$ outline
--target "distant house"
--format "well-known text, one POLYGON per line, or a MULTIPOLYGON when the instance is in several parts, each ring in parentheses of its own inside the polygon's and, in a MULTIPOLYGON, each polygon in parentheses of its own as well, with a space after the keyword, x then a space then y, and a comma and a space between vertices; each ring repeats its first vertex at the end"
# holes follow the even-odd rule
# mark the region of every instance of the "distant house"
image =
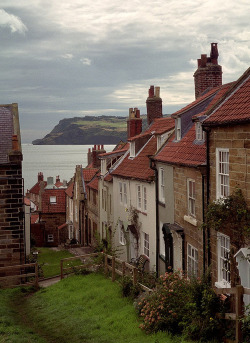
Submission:
POLYGON ((66 223, 66 193, 67 185, 66 181, 61 182, 59 176, 56 177, 56 182, 54 183, 53 177, 48 177, 46 182, 43 179, 43 173, 38 173, 38 181, 29 191, 27 195, 37 206, 37 210, 32 214, 31 218, 32 222, 31 227, 31 238, 37 246, 57 246, 60 244, 65 243, 68 238, 68 229, 66 223))
POLYGON ((20 131, 19 124, 18 105, 14 103, 12 104, 4 105, 0 105, 0 199, 0 267, 24 263, 25 259, 24 236, 24 215, 23 192, 22 169, 22 155, 20 131))

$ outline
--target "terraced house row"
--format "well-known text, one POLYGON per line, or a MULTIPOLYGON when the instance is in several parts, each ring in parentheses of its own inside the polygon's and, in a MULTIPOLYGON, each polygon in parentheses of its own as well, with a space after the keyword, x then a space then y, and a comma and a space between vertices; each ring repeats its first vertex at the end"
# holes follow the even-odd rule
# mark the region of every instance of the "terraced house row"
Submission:
MULTIPOLYGON (((170 269, 180 269, 189 275, 201 276, 204 271, 211 270, 213 284, 218 287, 228 287, 240 281, 246 287, 250 287, 249 236, 241 227, 230 225, 220 230, 214 226, 204 225, 208 206, 233 194, 242 193, 249 210, 250 200, 249 158, 250 138, 250 68, 237 81, 222 85, 222 68, 218 63, 218 51, 216 43, 212 43, 210 56, 202 55, 198 62, 198 67, 194 75, 196 100, 170 116, 164 116, 162 112, 162 101, 159 87, 151 86, 146 100, 148 127, 143 131, 139 108, 130 108, 127 121, 128 142, 119 144, 112 152, 107 153, 97 146, 90 151, 89 165, 78 173, 82 176, 75 179, 84 192, 84 228, 81 244, 91 244, 97 231, 105 243, 110 241, 122 259, 129 261, 143 257, 146 269, 161 274, 170 269), (95 174, 90 181, 83 178, 95 167, 95 174), (99 166, 93 163, 98 154, 99 166)), ((241 225, 249 226, 247 222, 241 225)))

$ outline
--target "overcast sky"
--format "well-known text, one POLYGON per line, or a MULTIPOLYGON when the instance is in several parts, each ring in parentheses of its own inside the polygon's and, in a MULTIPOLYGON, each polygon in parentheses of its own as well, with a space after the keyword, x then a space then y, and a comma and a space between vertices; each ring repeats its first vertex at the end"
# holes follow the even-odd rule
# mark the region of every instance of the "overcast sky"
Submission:
POLYGON ((250 0, 201 0, 94 0, 0 0, 0 76, 1 104, 18 102, 23 144, 29 142, 50 132, 60 119, 77 116, 94 115, 112 115, 127 116, 129 107, 138 107, 142 114, 146 112, 145 103, 150 85, 160 86, 164 113, 171 113, 194 99, 193 75, 197 65, 196 60, 204 53, 210 54, 210 42, 218 42, 219 62, 223 68, 223 83, 234 81, 250 66, 250 0))

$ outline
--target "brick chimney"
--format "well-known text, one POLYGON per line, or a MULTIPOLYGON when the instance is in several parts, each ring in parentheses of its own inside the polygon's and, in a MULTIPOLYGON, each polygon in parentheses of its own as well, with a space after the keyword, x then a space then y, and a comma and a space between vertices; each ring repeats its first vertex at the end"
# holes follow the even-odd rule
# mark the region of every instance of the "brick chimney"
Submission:
POLYGON ((98 155, 105 153, 106 153, 105 148, 104 150, 104 145, 94 145, 94 148, 92 148, 91 157, 91 162, 93 163, 93 167, 96 168, 100 168, 101 164, 101 160, 98 157, 98 155))
POLYGON ((202 54, 200 59, 197 60, 198 66, 197 70, 194 74, 195 90, 195 97, 196 99, 200 97, 205 90, 217 87, 222 85, 222 67, 218 63, 218 58, 219 54, 218 52, 217 43, 211 43, 211 47, 210 58, 206 54, 202 54))
POLYGON ((128 139, 133 137, 141 133, 142 129, 142 118, 140 118, 140 110, 137 108, 130 108, 129 111, 129 117, 127 121, 127 137, 128 139))
POLYGON ((38 182, 44 181, 44 177, 42 172, 39 172, 38 175, 38 182))
POLYGON ((150 86, 149 91, 149 95, 146 101, 147 109, 147 121, 148 125, 152 123, 156 118, 161 118, 162 116, 162 100, 160 97, 160 87, 158 87, 150 86))

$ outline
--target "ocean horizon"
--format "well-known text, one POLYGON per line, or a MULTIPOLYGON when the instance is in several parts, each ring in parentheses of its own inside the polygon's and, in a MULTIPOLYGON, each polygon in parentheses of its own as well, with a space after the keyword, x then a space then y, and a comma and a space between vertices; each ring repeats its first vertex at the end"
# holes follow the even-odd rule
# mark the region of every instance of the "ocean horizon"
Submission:
MULTIPOLYGON (((61 181, 65 180, 68 182, 74 175, 76 165, 81 165, 86 168, 87 164, 87 155, 88 149, 93 147, 93 145, 35 145, 27 143, 22 145, 23 161, 22 165, 24 182, 24 193, 35 185, 37 181, 38 173, 42 172, 44 176, 44 180, 47 180, 47 177, 54 177, 54 180, 59 175, 61 181)), ((105 145, 104 148, 107 152, 114 150, 115 145, 105 145)))

